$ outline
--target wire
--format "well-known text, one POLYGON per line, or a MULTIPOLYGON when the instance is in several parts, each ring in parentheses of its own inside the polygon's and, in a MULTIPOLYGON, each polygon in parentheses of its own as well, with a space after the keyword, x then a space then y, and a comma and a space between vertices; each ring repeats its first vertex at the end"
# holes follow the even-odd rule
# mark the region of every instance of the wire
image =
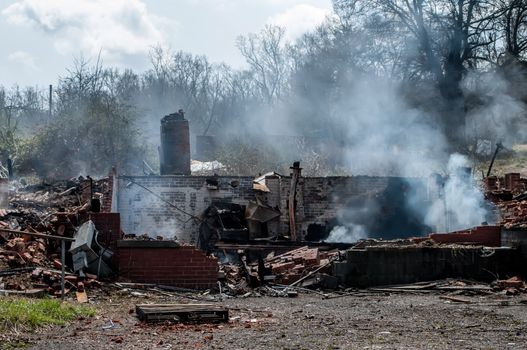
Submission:
POLYGON ((100 245, 98 241, 98 237, 99 231, 96 230, 95 232, 95 236, 94 238, 95 242, 100 249, 99 250, 100 253, 98 261, 97 274, 98 278, 100 275, 100 271, 102 260, 103 254, 105 253, 106 249, 100 245))
POLYGON ((495 249, 490 248, 486 247, 482 247, 484 248, 481 248, 480 253, 479 255, 483 258, 488 258, 494 255, 495 253, 495 249))

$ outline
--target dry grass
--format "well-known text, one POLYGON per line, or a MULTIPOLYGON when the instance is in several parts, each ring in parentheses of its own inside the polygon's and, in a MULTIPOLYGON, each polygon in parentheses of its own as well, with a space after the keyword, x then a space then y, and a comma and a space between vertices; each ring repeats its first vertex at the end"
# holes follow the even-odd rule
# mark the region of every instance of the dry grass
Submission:
MULTIPOLYGON (((502 176, 507 173, 515 172, 520 173, 523 177, 527 177, 527 144, 520 144, 513 146, 511 151, 499 154, 494 164, 492 171, 492 175, 502 176)), ((490 156, 489 159, 481 162, 477 166, 477 170, 480 174, 482 172, 486 175, 490 161, 490 156)))

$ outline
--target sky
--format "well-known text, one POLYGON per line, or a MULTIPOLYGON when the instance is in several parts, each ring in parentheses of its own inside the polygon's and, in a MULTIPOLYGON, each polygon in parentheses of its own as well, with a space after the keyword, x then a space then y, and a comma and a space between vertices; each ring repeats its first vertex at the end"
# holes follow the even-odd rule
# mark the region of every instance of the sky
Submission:
POLYGON ((8 87, 15 85, 44 87, 50 84, 56 84, 60 76, 67 74, 67 69, 72 67, 74 59, 82 56, 94 62, 100 52, 104 66, 113 66, 121 69, 128 68, 141 72, 149 68, 148 53, 153 46, 160 45, 175 51, 180 50, 206 56, 213 62, 224 62, 236 68, 243 68, 244 62, 235 45, 235 40, 239 35, 258 32, 268 23, 285 27, 288 40, 292 40, 321 23, 331 12, 331 0, 179 0, 175 1, 147 0, 0 0, 0 31, 2 38, 0 49, 0 85, 8 87))

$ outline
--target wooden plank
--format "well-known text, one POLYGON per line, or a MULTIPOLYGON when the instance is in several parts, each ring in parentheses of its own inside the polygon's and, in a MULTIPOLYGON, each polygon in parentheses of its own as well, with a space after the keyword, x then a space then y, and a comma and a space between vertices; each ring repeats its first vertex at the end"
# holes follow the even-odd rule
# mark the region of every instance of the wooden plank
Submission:
POLYGON ((78 291, 76 292, 77 302, 82 303, 87 303, 88 301, 88 297, 85 291, 81 292, 78 291))
POLYGON ((0 290, 0 295, 13 295, 31 297, 35 297, 39 298, 43 297, 47 294, 45 289, 28 289, 26 290, 21 291, 15 290, 0 290))
POLYGON ((368 288, 367 291, 377 292, 394 293, 429 293, 433 292, 433 290, 421 289, 413 289, 383 288, 368 288))
POLYGON ((214 306, 219 306, 215 304, 203 304, 189 303, 187 304, 138 304, 135 306, 142 307, 187 307, 198 306, 196 307, 203 306, 207 306, 205 307, 214 306))
POLYGON ((451 296, 441 296, 438 298, 445 300, 447 300, 459 303, 467 303, 467 304, 471 303, 471 301, 467 299, 451 296))
POLYGON ((455 291, 486 291, 493 290, 492 287, 488 286, 480 285, 475 285, 473 286, 439 286, 434 289, 440 290, 455 291))
POLYGON ((426 284, 417 284, 401 285, 387 286, 388 288, 406 290, 418 290, 429 289, 433 289, 439 284, 437 283, 428 283, 426 284))

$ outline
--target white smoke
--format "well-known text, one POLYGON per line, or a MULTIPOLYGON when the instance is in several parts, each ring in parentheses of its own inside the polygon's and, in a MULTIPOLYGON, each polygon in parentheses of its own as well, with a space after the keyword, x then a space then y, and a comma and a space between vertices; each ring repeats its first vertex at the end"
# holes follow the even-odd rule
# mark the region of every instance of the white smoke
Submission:
POLYGON ((369 77, 364 79, 357 79, 344 99, 335 106, 337 119, 334 128, 344 133, 345 146, 343 152, 346 166, 353 174, 414 177, 419 176, 425 176, 438 169, 447 158, 447 142, 435 122, 436 118, 433 114, 410 106, 401 95, 398 85, 382 79, 374 79, 369 77))
MULTIPOLYGON (((471 73, 465 79, 463 83, 464 92, 469 96, 477 96, 483 101, 481 105, 469 111, 466 117, 467 129, 466 127, 467 135, 470 139, 476 140, 493 141, 500 140, 507 143, 524 140, 526 136, 526 131, 525 111, 527 107, 522 99, 524 93, 523 89, 516 88, 500 74, 492 73, 479 74, 471 73)), ((477 152, 485 154, 488 152, 477 152)))
MULTIPOLYGON (((467 158, 459 154, 450 154, 447 140, 436 122, 438 117, 430 109, 426 110, 409 105, 401 95, 398 86, 368 77, 362 80, 358 79, 348 92, 346 101, 340 101, 334 106, 336 115, 340 117, 337 130, 344 131, 347 137, 343 153, 345 165, 352 174, 361 174, 387 176, 420 177, 424 179, 434 173, 444 173, 444 164, 447 163, 447 181, 440 188, 439 198, 434 200, 429 206, 423 200, 423 189, 417 189, 406 198, 408 207, 422 220, 422 227, 426 230, 425 225, 435 232, 465 229, 482 224, 488 215, 485 205, 484 196, 472 179, 464 170, 470 166, 467 158)), ((372 226, 366 222, 360 205, 347 206, 345 216, 339 215, 339 225, 331 233, 328 240, 334 242, 350 242, 383 232, 368 232, 372 226)), ((366 214, 380 217, 381 212, 373 210, 366 214)), ((420 234, 420 232, 405 232, 399 232, 404 235, 420 234)))
POLYGON ((448 170, 449 176, 444 186, 442 195, 432 203, 425 217, 425 223, 437 230, 445 232, 464 229, 479 225, 484 222, 488 214, 484 204, 484 197, 482 192, 474 183, 471 176, 464 171, 470 164, 466 157, 456 153, 451 155, 448 164, 448 170))
POLYGON ((360 240, 368 237, 368 234, 364 226, 360 225, 352 224, 344 226, 337 226, 333 228, 325 242, 332 243, 354 243, 360 240))

